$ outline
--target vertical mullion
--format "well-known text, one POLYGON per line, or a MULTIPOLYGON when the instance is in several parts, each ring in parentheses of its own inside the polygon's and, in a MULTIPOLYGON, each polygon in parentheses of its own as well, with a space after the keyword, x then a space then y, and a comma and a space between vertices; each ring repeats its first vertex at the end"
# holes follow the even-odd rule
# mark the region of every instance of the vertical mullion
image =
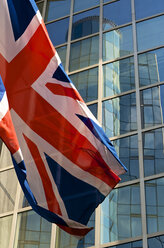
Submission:
POLYGON ((134 0, 131 0, 132 12, 132 18, 133 36, 134 56, 134 60, 135 76, 136 96, 136 102, 137 116, 138 136, 138 140, 139 158, 139 162, 140 182, 140 188, 141 208, 141 215, 142 227, 143 243, 143 247, 145 248, 149 247, 147 245, 147 234, 146 215, 146 204, 145 197, 144 180, 144 176, 143 157, 143 149, 142 136, 141 118, 140 99, 139 80, 138 65, 137 46, 136 24, 135 17, 135 7, 134 0))
POLYGON ((42 13, 42 17, 45 22, 45 16, 47 4, 47 0, 44 0, 44 3, 42 13))
POLYGON ((103 81, 102 64, 102 49, 103 49, 102 45, 102 41, 103 33, 102 35, 103 29, 102 31, 103 17, 103 0, 100 0, 100 12, 99 23, 100 21, 99 30, 99 66, 98 87, 98 113, 97 117, 98 115, 98 120, 101 125, 102 123, 102 97, 103 87, 102 83, 103 81))
POLYGON ((67 46, 66 57, 65 70, 68 75, 69 69, 69 64, 70 54, 71 38, 72 28, 73 14, 74 0, 71 0, 70 14, 69 21, 69 26, 68 35, 67 46))
POLYGON ((14 210, 12 222, 11 229, 11 233, 10 237, 9 248, 13 248, 14 247, 15 235, 16 231, 17 217, 19 205, 20 196, 21 192, 21 188, 19 184, 19 181, 17 184, 17 191, 15 201, 14 210))
POLYGON ((56 224, 52 224, 51 229, 51 235, 50 248, 55 248, 56 240, 56 231, 57 227, 56 224))
MULTIPOLYGON (((103 29, 102 31, 103 17, 103 0, 100 0, 100 7, 99 24, 99 60, 98 83, 98 116, 98 120, 101 125, 102 123, 102 91, 103 87, 102 84, 103 80, 102 67, 102 35, 103 29)), ((101 215, 100 217, 101 211, 101 205, 99 205, 95 212, 95 246, 96 248, 100 247, 100 243, 101 243, 100 239, 101 225, 101 215)))

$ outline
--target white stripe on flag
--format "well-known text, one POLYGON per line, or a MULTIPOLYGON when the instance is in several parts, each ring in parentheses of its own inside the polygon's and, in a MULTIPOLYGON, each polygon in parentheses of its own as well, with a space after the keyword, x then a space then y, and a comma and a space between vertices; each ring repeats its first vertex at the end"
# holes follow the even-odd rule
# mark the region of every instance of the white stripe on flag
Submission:
POLYGON ((1 121, 8 111, 9 109, 8 101, 7 96, 5 91, 2 99, 0 102, 0 121, 1 121))
POLYGON ((4 8, 0 8, 0 15, 1 19, 0 26, 0 41, 1 39, 0 46, 0 52, 7 61, 9 62, 25 47, 33 35, 36 31, 40 24, 42 20, 42 18, 38 10, 37 13, 33 18, 31 22, 27 28, 26 29, 23 35, 16 41, 15 40, 13 34, 12 23, 11 25, 10 15, 8 9, 8 4, 6 0, 0 0, 4 2, 4 3, 0 5, 5 7, 4 8), (7 26, 7 30, 6 28, 7 26))
POLYGON ((12 155, 14 158, 17 164, 18 164, 23 161, 23 156, 21 151, 19 147, 19 150, 13 154, 12 155))

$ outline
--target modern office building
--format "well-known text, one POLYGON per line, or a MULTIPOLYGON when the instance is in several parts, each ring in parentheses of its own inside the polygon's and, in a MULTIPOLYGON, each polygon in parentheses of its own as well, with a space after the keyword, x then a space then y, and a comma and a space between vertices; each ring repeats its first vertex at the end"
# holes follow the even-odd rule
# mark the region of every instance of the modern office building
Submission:
POLYGON ((36 2, 45 21, 50 37, 58 52, 67 73, 77 88, 90 109, 102 125, 106 133, 114 145, 120 158, 129 171, 121 177, 121 181, 98 208, 92 216, 88 225, 95 227, 85 238, 79 241, 37 215, 31 209, 23 195, 17 180, 8 151, 5 146, 1 143, 0 166, 0 248, 89 248, 164 248, 164 121, 164 34, 163 30, 164 24, 164 0, 40 0, 36 2))

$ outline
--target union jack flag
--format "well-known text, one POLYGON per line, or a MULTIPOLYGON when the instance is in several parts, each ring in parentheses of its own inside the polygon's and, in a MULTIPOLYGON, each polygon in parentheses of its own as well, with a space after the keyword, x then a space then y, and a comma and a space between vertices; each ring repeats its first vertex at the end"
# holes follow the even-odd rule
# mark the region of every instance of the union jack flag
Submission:
POLYGON ((79 236, 85 235, 90 229, 86 225, 91 215, 95 209, 104 199, 120 180, 118 175, 124 173, 126 169, 119 159, 112 144, 108 139, 97 121, 87 107, 71 81, 64 71, 59 57, 50 40, 41 16, 34 1, 32 0, 0 0, 0 7, 0 86, 0 136, 10 150, 17 175, 26 197, 34 210, 49 221, 55 223, 67 232, 79 236))

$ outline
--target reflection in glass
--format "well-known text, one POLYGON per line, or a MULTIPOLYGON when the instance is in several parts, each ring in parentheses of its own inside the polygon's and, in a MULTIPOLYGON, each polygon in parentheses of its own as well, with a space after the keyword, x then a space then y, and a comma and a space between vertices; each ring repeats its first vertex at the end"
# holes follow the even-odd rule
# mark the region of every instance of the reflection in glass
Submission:
POLYGON ((94 69, 87 70, 82 72, 71 75, 70 74, 70 78, 79 92, 85 102, 88 102, 97 99, 98 91, 98 68, 94 68, 94 69))
POLYGON ((6 217, 0 218, 0 247, 3 248, 8 248, 9 246, 10 237, 11 231, 12 220, 12 216, 8 216, 6 217))
POLYGON ((97 120, 97 104, 91 104, 93 105, 88 105, 88 107, 92 113, 95 117, 97 120))
POLYGON ((46 25, 47 30, 49 34, 50 38, 52 42, 55 46, 63 43, 67 42, 67 38, 69 22, 69 18, 64 18, 66 19, 63 19, 59 21, 54 22, 46 25), (62 33, 61 31, 62 29, 62 33))
POLYGON ((145 53, 141 54, 138 56, 139 70, 139 74, 140 86, 146 86, 155 83, 159 82, 164 81, 164 69, 163 71, 164 65, 164 48, 155 50, 145 53))
POLYGON ((115 246, 111 246, 107 248, 143 248, 142 241, 136 241, 134 242, 133 242, 122 244, 115 246))
POLYGON ((131 24, 130 26, 125 27, 118 30, 114 30, 103 34, 103 60, 105 61, 115 59, 120 57, 125 56, 132 53, 133 51, 132 29, 132 28, 131 24))
POLYGON ((154 247, 163 248, 164 246, 164 234, 163 236, 159 236, 153 237, 148 239, 148 248, 156 248, 154 247))
MULTIPOLYGON (((95 228, 88 233, 83 239, 79 240, 72 235, 70 235, 62 230, 58 228, 57 229, 57 234, 56 243, 55 247, 58 248, 77 248, 83 248, 87 247, 92 246, 94 245, 95 235, 95 228)), ((95 227, 95 214, 93 213, 89 221, 87 226, 91 227, 95 227)))
POLYGON ((140 236, 142 234, 141 225, 141 221, 140 198, 140 188, 138 183, 134 185, 128 186, 116 189, 113 190, 101 205, 101 243, 105 243, 114 241, 118 240, 122 240, 127 238, 140 236))
POLYGON ((63 47, 56 48, 57 52, 58 53, 62 63, 62 64, 65 69, 66 55, 66 51, 67 47, 65 46, 61 46, 63 47))
POLYGON ((164 12, 164 1, 162 0, 135 0, 135 6, 136 18, 137 20, 143 18, 154 15, 159 13, 164 12))
POLYGON ((99 31, 99 8, 95 8, 95 9, 88 11, 76 15, 75 14, 73 18, 72 33, 72 40, 75 39, 77 39, 91 34, 95 33, 99 31))
POLYGON ((162 116, 163 108, 163 99, 164 89, 164 85, 160 86, 159 86, 148 89, 141 91, 141 108, 142 126, 144 128, 151 127, 151 126, 163 123, 163 114, 162 116))
POLYGON ((157 129, 155 130, 151 130, 153 131, 143 133, 143 139, 144 165, 144 170, 145 176, 148 176, 164 172, 164 129, 157 129))
POLYGON ((152 19, 137 23, 137 37, 138 49, 139 51, 148 49, 150 48, 159 46, 164 44, 164 34, 163 30, 164 22, 164 16, 158 16, 160 17, 152 18, 152 19))
POLYGON ((11 160, 11 155, 8 149, 5 145, 4 142, 3 144, 1 139, 0 142, 0 169, 2 169, 8 167, 13 166, 12 159, 11 160))
MULTIPOLYGON (((115 26, 121 25, 126 23, 131 22, 131 1, 129 0, 118 0, 120 1, 113 2, 109 4, 104 6, 103 11, 103 17, 108 20, 112 21, 115 26)), ((106 30, 105 28, 104 30, 106 30)))
POLYGON ((22 248, 31 247, 48 248, 50 247, 51 227, 51 223, 42 218, 37 214, 32 211, 22 213, 18 214, 16 232, 14 248, 18 248, 18 247, 22 248))
POLYGON ((56 0, 48 0, 47 3, 46 8, 45 21, 49 21, 65 16, 70 14, 70 6, 71 0, 64 0, 60 1, 56 0))
POLYGON ((7 211, 12 211, 14 208, 16 194, 17 184, 18 181, 17 180, 16 174, 14 169, 11 169, 0 173, 0 213, 9 212, 7 211))
POLYGON ((134 61, 133 57, 131 57, 126 59, 125 59, 112 63, 107 64, 103 66, 103 86, 104 84, 103 93, 104 93, 103 96, 105 97, 110 96, 124 92, 135 88, 134 71, 134 61))
POLYGON ((94 36, 94 37, 79 41, 71 44, 70 59, 70 71, 76 70, 91 65, 98 63, 98 55, 99 57, 98 49, 99 43, 98 36, 94 36))
POLYGON ((88 0, 90 1, 86 0, 82 0, 84 1, 78 0, 74 0, 74 12, 75 12, 89 8, 97 5, 100 3, 100 0, 88 0))
POLYGON ((103 127, 108 137, 116 136, 119 135, 123 134, 127 132, 133 131, 137 129, 136 108, 136 98, 135 93, 133 93, 127 95, 112 99, 113 100, 104 101, 102 107, 102 111, 103 127))
POLYGON ((124 174, 120 176, 121 180, 121 183, 127 181, 133 180, 139 178, 139 169, 138 150, 138 139, 137 135, 133 135, 135 136, 132 136, 116 140, 115 139, 112 143, 114 146, 119 157, 123 164, 127 167, 128 171, 124 174))
POLYGON ((164 199, 163 195, 164 189, 164 178, 160 178, 160 179, 153 180, 145 182, 146 203, 147 221, 147 225, 148 233, 151 234, 149 233, 159 232, 164 230, 164 199))

